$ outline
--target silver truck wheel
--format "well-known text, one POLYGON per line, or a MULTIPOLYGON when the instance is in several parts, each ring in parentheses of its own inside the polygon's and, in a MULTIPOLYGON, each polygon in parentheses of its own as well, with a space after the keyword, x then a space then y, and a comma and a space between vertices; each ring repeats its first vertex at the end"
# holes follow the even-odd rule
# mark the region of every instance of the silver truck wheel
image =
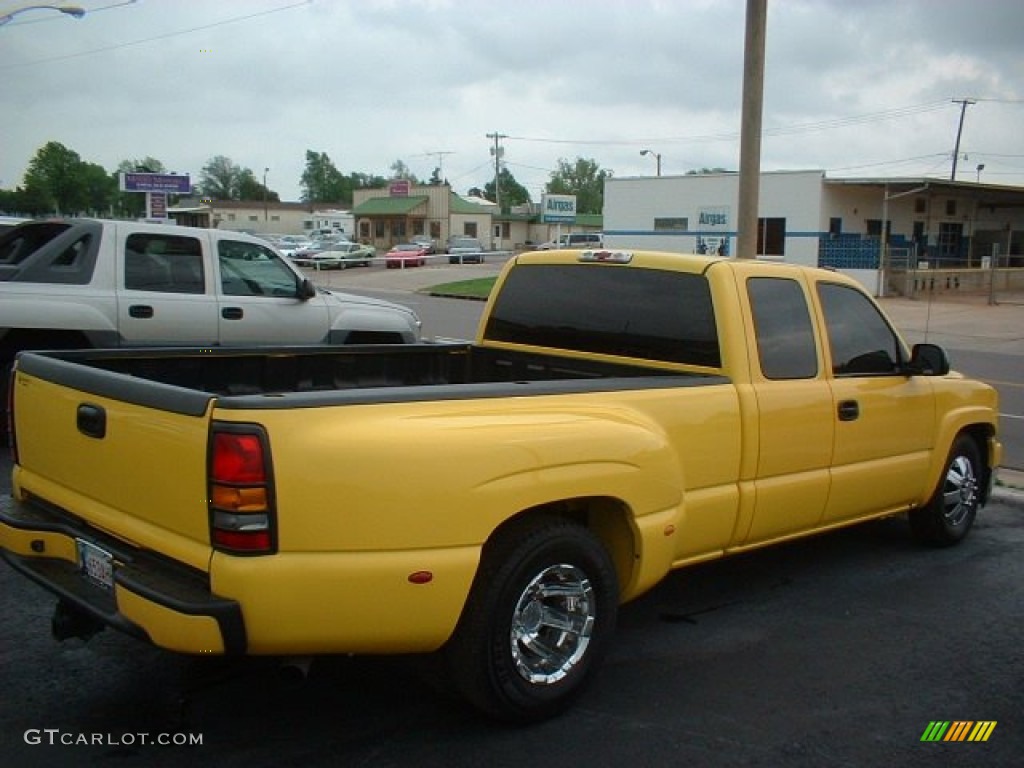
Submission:
POLYGON ((967 535, 973 523, 981 503, 983 468, 977 443, 967 435, 960 435, 954 442, 942 476, 930 501, 924 506, 911 512, 909 517, 912 531, 919 540, 932 545, 945 546, 957 543, 967 535))
POLYGON ((593 587, 584 573, 573 565, 563 563, 549 567, 535 577, 522 593, 514 609, 510 637, 510 650, 518 673, 528 682, 538 684, 553 684, 567 677, 584 656, 590 643, 596 616, 596 605, 593 587))
POLYGON ((482 562, 456 631, 443 652, 449 675, 461 693, 486 714, 499 720, 524 723, 543 719, 564 710, 580 694, 598 666, 614 630, 618 603, 618 578, 604 546, 590 531, 568 520, 549 516, 514 522, 485 545, 482 562))

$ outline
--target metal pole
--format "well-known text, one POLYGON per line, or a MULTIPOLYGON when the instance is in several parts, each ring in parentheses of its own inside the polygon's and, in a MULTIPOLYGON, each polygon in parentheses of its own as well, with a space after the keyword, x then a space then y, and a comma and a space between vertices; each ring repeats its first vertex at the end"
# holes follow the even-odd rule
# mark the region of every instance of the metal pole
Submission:
POLYGON ((976 103, 974 100, 964 99, 958 100, 954 98, 953 103, 961 103, 961 110, 953 157, 951 177, 951 181, 955 181, 959 151, 961 137, 965 116, 966 109, 968 105, 976 103))
POLYGON ((741 125, 737 249, 737 258, 756 258, 762 115, 767 4, 767 0, 747 0, 741 125))

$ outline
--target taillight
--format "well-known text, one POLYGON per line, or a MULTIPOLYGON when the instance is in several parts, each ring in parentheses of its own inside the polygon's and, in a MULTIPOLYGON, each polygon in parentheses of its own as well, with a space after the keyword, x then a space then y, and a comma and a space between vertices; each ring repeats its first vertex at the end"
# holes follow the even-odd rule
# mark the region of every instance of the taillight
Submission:
POLYGON ((211 434, 209 452, 209 481, 208 496, 211 542, 215 549, 235 554, 269 554, 276 551, 276 520, 269 446, 266 434, 258 425, 221 423, 214 424, 211 434))

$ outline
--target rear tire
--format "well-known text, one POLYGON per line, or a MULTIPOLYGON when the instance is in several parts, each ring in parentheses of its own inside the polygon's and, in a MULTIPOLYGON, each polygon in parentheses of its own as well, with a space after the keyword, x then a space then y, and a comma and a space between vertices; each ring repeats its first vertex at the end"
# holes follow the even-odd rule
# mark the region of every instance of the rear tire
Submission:
POLYGON ((984 470, 978 445, 970 436, 961 434, 955 440, 934 494, 926 505, 909 513, 909 520, 913 535, 922 542, 934 546, 950 546, 964 539, 972 526, 981 503, 984 470))
POLYGON ((543 719, 563 711, 577 698, 591 678, 605 653, 616 623, 619 591, 617 575, 605 547, 590 531, 565 519, 543 517, 514 522, 484 547, 483 560, 456 631, 443 651, 449 675, 459 692, 485 714, 502 721, 524 723, 543 719))

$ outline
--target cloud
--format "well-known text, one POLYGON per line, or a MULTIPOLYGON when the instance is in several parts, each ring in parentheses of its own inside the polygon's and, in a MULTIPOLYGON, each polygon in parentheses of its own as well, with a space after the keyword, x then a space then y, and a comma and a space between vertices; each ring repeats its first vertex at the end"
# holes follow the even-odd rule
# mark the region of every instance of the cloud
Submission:
MULTIPOLYGON (((705 167, 737 167, 745 4, 740 0, 559 0, 422 1, 408 0, 139 0, 85 0, 89 13, 80 21, 36 10, 0 29, 1 187, 18 185, 33 153, 49 140, 60 141, 86 159, 112 169, 124 158, 152 155, 174 170, 197 176, 206 160, 220 153, 259 174, 269 166, 268 184, 286 199, 297 199, 306 149, 327 152, 341 171, 385 174, 396 158, 426 178, 439 161, 458 190, 483 185, 493 174, 488 133, 507 134, 505 159, 516 178, 536 197, 560 158, 588 157, 620 176, 652 173, 653 160, 639 154, 646 147, 662 154, 665 174, 705 167)), ((954 0, 857 0, 787 0, 769 3, 767 38, 762 168, 866 169, 865 175, 925 174, 951 152, 960 111, 954 98, 978 98, 967 114, 962 149, 985 159, 990 182, 1024 183, 1024 154, 1018 137, 1022 111, 1024 5, 1012 0, 968 4, 954 0)), ((22 4, 0 1, 0 12, 22 4)))

